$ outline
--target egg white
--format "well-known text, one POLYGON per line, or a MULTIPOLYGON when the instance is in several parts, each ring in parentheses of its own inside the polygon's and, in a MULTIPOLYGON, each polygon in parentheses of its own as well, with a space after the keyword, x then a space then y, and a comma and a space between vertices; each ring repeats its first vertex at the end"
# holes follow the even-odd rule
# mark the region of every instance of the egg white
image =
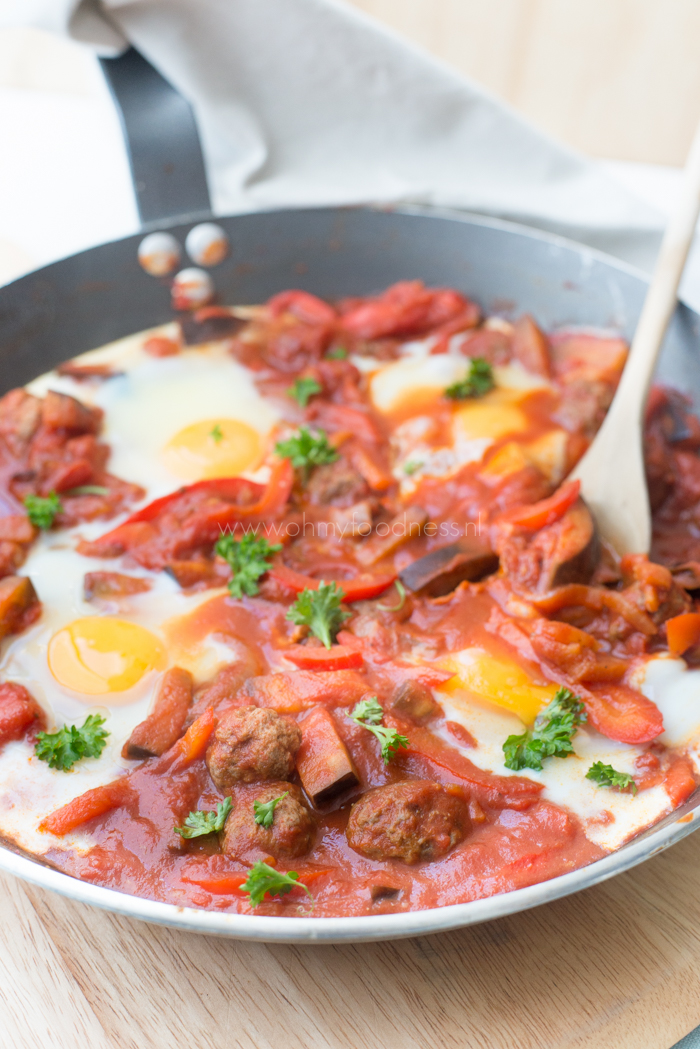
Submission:
MULTIPOLYGON (((142 625, 165 643, 167 621, 190 612, 216 593, 184 594, 166 573, 150 574, 131 568, 129 574, 149 576, 152 590, 118 600, 114 607, 85 602, 82 577, 91 570, 119 570, 114 561, 81 557, 74 549, 79 537, 93 538, 119 523, 120 517, 109 523, 92 522, 58 534, 42 534, 21 570, 31 578, 44 606, 43 616, 31 629, 4 644, 0 658, 0 677, 24 684, 46 709, 50 727, 81 722, 87 714, 99 712, 107 718, 108 744, 99 758, 82 760, 68 773, 48 769, 24 740, 7 744, 0 752, 0 832, 38 855, 52 847, 88 850, 90 837, 78 832, 59 839, 36 830, 42 817, 90 788, 109 782, 132 763, 121 758, 122 743, 150 709, 158 674, 150 671, 127 693, 85 698, 59 685, 47 667, 47 646, 54 633, 79 617, 109 613, 142 625)), ((246 422, 266 440, 278 421, 277 409, 258 393, 251 373, 227 355, 222 344, 211 343, 169 358, 153 359, 142 351, 144 332, 83 355, 85 363, 112 363, 123 375, 102 383, 82 383, 50 373, 31 382, 27 388, 40 397, 53 388, 105 409, 104 438, 111 445, 110 472, 144 487, 146 503, 174 489, 178 483, 161 462, 160 451, 178 430, 204 418, 225 417, 246 422)), ((616 743, 583 726, 574 737, 575 754, 563 759, 546 759, 543 771, 522 773, 544 784, 544 797, 578 815, 590 840, 606 849, 614 849, 670 810, 670 801, 661 785, 633 796, 600 787, 584 777, 594 760, 631 773, 641 748, 616 743)), ((638 668, 636 685, 659 706, 665 718, 664 744, 686 747, 700 772, 700 670, 689 670, 681 659, 653 658, 638 668)), ((441 390, 464 375, 468 361, 458 353, 430 356, 430 339, 405 346, 403 358, 390 364, 364 357, 355 361, 369 377, 372 400, 379 411, 390 412, 416 388, 441 390)), ((479 767, 507 777, 502 747, 508 735, 524 732, 524 724, 513 714, 464 690, 437 691, 447 719, 462 724, 478 742, 475 748, 458 748, 479 767)), ((405 474, 405 464, 425 452, 424 473, 445 476, 467 462, 480 460, 492 441, 455 439, 452 445, 436 451, 425 442, 430 419, 419 415, 394 433, 395 473, 405 491, 417 483, 405 474)), ((221 639, 208 638, 188 664, 198 681, 205 680, 234 655, 221 639)), ((548 384, 517 366, 495 369, 497 389, 508 392, 511 403, 548 384)), ((152 334, 172 336, 171 326, 162 326, 152 334)), ((444 729, 446 743, 459 746, 444 729)), ((169 666, 177 654, 169 651, 169 666)))
MULTIPOLYGON (((45 815, 85 791, 108 782, 133 763, 121 758, 121 748, 135 726, 148 716, 159 674, 151 670, 128 692, 85 697, 58 684, 47 663, 48 642, 57 631, 83 616, 110 614, 141 625, 165 643, 164 625, 170 620, 189 613, 216 594, 213 590, 186 595, 166 573, 153 574, 131 567, 127 574, 150 578, 152 589, 111 602, 91 603, 83 599, 83 582, 86 572, 121 570, 117 561, 85 557, 75 551, 80 538, 94 539, 124 519, 125 513, 109 522, 96 521, 57 533, 41 534, 20 571, 31 578, 44 607, 41 618, 31 629, 5 643, 0 658, 0 677, 25 685, 46 711, 50 731, 64 724, 81 724, 90 712, 105 715, 109 742, 99 758, 79 761, 70 772, 54 771, 34 756, 33 749, 24 740, 7 744, 0 753, 0 832, 29 850, 40 854, 51 847, 87 849, 89 839, 79 832, 59 839, 35 829, 45 815)), ((145 488, 144 504, 174 490, 181 482, 162 465, 160 450, 180 429, 204 418, 225 417, 248 423, 266 440, 278 420, 277 410, 257 392, 251 373, 229 356, 222 343, 210 343, 168 358, 152 358, 141 349, 147 334, 174 335, 169 325, 120 340, 81 356, 81 363, 109 363, 122 374, 103 382, 81 382, 49 372, 28 384, 28 391, 41 397, 50 389, 67 393, 106 411, 101 438, 110 444, 109 472, 145 488)), ((220 638, 208 638, 194 656, 168 652, 168 665, 185 664, 199 682, 208 678, 236 655, 220 638)), ((268 471, 264 467, 250 478, 265 482, 268 471)))

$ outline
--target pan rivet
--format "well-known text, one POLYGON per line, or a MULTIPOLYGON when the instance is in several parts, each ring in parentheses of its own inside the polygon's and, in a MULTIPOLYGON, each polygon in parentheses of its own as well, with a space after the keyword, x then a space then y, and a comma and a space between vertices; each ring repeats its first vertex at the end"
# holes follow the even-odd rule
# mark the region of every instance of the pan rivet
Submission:
POLYGON ((157 232, 148 235, 143 239, 138 249, 138 260, 143 269, 152 276, 164 276, 176 269, 180 261, 181 255, 181 248, 175 237, 168 233, 157 232))
POLYGON ((229 243, 227 235, 221 227, 212 223, 202 223, 192 228, 187 235, 185 242, 186 251, 190 257, 197 265, 209 267, 217 265, 227 256, 229 249, 229 243))
POLYGON ((173 308, 177 310, 189 310, 196 309, 208 303, 214 295, 214 286, 211 277, 201 269, 195 268, 187 268, 179 272, 173 279, 171 292, 173 308))

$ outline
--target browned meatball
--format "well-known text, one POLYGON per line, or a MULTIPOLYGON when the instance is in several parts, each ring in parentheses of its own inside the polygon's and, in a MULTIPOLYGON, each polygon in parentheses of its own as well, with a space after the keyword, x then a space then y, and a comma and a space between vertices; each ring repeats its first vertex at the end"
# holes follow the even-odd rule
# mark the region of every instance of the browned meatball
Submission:
POLYGON ((272 710, 250 706, 231 709, 221 717, 206 756, 206 760, 212 780, 222 792, 230 791, 237 783, 265 779, 287 780, 294 769, 296 753, 301 743, 301 732, 296 723, 281 716, 272 710))
POLYGON ((420 780, 409 780, 380 787, 367 792, 352 808, 347 828, 347 838, 351 847, 369 858, 377 860, 398 859, 410 864, 423 860, 435 860, 447 853, 451 847, 463 840, 471 827, 465 799, 461 794, 430 781, 420 780))
POLYGON ((309 851, 313 843, 315 828, 314 820, 303 802, 300 788, 288 782, 277 781, 237 788, 235 795, 235 807, 226 824, 222 840, 222 850, 229 855, 238 858, 253 858, 269 855, 279 858, 295 858, 309 851), (286 793, 274 808, 271 825, 267 827, 255 822, 254 802, 266 803, 286 793))
POLYGON ((346 507, 353 505, 366 496, 369 490, 365 481, 346 459, 341 457, 332 463, 319 466, 313 472, 305 488, 306 495, 313 504, 322 506, 327 505, 346 507))

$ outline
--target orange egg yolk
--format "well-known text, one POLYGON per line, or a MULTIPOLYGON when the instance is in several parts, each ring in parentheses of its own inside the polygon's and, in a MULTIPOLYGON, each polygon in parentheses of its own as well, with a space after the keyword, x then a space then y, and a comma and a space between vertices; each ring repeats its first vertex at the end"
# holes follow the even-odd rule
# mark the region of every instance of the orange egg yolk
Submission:
POLYGON ((92 616, 75 620, 55 634, 49 643, 48 660, 50 671, 60 684, 77 692, 92 695, 123 692, 133 687, 150 670, 163 668, 166 662, 165 647, 151 632, 136 624, 113 617, 92 616))
POLYGON ((174 435, 162 451, 162 456, 167 469, 178 477, 188 481, 235 476, 248 469, 254 469, 262 457, 262 440, 257 431, 247 424, 234 419, 216 418, 200 421, 184 428, 174 435))

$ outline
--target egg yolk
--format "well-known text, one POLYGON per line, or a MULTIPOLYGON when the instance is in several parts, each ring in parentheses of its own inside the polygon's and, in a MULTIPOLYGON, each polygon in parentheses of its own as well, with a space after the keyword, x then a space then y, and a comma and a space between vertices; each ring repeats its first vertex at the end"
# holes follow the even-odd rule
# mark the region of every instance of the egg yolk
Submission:
POLYGON ((557 690, 557 685, 539 685, 533 682, 525 670, 516 663, 497 658, 479 649, 467 649, 451 660, 449 668, 455 671, 455 677, 448 682, 446 687, 448 691, 463 688, 478 696, 506 709, 517 715, 526 724, 532 724, 540 710, 552 700, 557 690))
POLYGON ((489 402, 481 403, 475 401, 464 405, 455 412, 454 419, 455 435, 470 439, 486 438, 497 439, 511 433, 525 431, 528 426, 528 420, 524 413, 515 405, 489 402))
POLYGON ((134 686, 149 670, 162 668, 166 663, 164 646, 153 634, 141 626, 113 617, 92 616, 75 620, 55 634, 49 643, 48 660, 50 671, 60 684, 77 692, 93 695, 123 692, 134 686))
POLYGON ((248 469, 254 469, 258 464, 262 455, 262 442, 259 433, 248 424, 233 419, 216 418, 200 421, 182 429, 172 437, 161 453, 167 469, 180 478, 191 481, 236 476, 248 469))

